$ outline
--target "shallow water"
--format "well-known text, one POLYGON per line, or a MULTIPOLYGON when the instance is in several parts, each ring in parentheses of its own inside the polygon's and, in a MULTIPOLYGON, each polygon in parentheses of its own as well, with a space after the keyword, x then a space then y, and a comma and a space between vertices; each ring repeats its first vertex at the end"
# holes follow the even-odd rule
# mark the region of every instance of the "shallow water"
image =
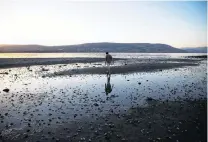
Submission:
MULTIPOLYGON (((96 58, 103 58, 105 55, 105 53, 0 53, 0 58, 72 58, 79 57, 96 58)), ((115 58, 176 58, 186 56, 206 55, 206 53, 111 53, 111 55, 115 58)))
MULTIPOLYGON (((51 72, 63 70, 71 68, 76 68, 76 64, 65 65, 33 66, 28 69, 27 67, 23 67, 8 69, 0 69, 0 72, 7 72, 10 74, 0 74, 1 79, 0 84, 0 131, 6 132, 12 129, 12 132, 8 132, 8 135, 15 138, 19 132, 23 133, 30 127, 36 132, 41 132, 46 126, 51 129, 52 128, 62 127, 67 124, 84 119, 88 119, 92 120, 110 113, 118 113, 127 111, 132 107, 138 106, 143 107, 147 107, 150 102, 146 101, 146 97, 151 97, 154 99, 164 101, 191 99, 207 98, 207 92, 206 83, 207 85, 206 61, 201 61, 201 65, 197 66, 185 67, 181 68, 165 70, 157 72, 144 72, 128 74, 117 74, 111 75, 110 83, 113 87, 112 92, 106 95, 105 90, 105 85, 107 82, 107 75, 79 75, 69 76, 47 77, 42 76, 51 72), (9 93, 3 92, 6 87, 10 89, 9 93), (42 67, 49 69, 49 71, 42 71, 42 67), (13 134, 14 130, 18 132, 13 134)), ((94 64, 78 64, 81 66, 99 66, 104 63, 96 63, 94 64)))
MULTIPOLYGON (((105 89, 105 83, 107 83, 107 75, 85 75, 53 77, 47 77, 43 78, 42 75, 46 73, 41 71, 41 66, 34 66, 29 68, 33 71, 29 71, 26 67, 7 69, 1 69, 1 72, 9 72, 9 75, 0 74, 1 81, 0 84, 0 113, 3 114, 8 113, 8 118, 4 119, 4 123, 0 123, 0 129, 10 122, 15 123, 14 127, 23 127, 24 125, 28 118, 39 119, 48 119, 49 112, 54 117, 62 116, 64 118, 66 117, 71 120, 74 120, 74 114, 78 114, 75 119, 82 117, 92 117, 89 115, 94 114, 103 115, 112 110, 115 112, 124 111, 130 108, 130 107, 139 105, 144 107, 148 104, 146 100, 147 97, 151 97, 155 99, 164 100, 177 100, 189 98, 190 99, 206 98, 207 89, 206 86, 207 83, 206 78, 206 63, 204 60, 199 66, 193 67, 188 67, 176 69, 165 70, 158 72, 123 74, 125 75, 119 74, 111 75, 110 82, 113 87, 112 92, 106 96, 105 89), (5 87, 10 89, 9 94, 2 91, 5 87)), ((59 65, 53 65, 47 68, 58 70, 59 65)), ((73 65, 67 65, 67 66, 73 68, 73 65)))

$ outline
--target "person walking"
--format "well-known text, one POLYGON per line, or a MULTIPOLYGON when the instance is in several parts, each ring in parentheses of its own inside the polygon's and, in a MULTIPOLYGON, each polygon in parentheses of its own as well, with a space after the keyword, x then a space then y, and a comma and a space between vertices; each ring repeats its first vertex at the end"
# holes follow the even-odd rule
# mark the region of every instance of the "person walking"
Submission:
POLYGON ((110 73, 110 64, 111 64, 113 59, 111 55, 107 52, 106 52, 105 65, 107 64, 108 72, 109 75, 110 73))

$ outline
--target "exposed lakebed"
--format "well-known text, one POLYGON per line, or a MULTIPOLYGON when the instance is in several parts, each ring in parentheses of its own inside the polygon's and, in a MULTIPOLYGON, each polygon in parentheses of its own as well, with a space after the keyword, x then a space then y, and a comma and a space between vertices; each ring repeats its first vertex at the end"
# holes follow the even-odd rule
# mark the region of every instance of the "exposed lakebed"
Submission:
MULTIPOLYGON (((110 78, 110 83, 113 87, 112 92, 106 95, 105 90, 105 86, 108 77, 104 74, 79 74, 47 77, 48 74, 69 69, 77 69, 77 65, 81 68, 103 66, 103 62, 88 64, 77 63, 65 65, 51 65, 10 68, 0 70, 0 103, 0 132, 2 141, 90 141, 136 141, 139 137, 143 141, 154 140, 158 141, 163 140, 163 141, 183 139, 181 130, 178 125, 185 122, 186 117, 196 116, 198 108, 202 107, 205 114, 204 102, 198 103, 199 101, 207 99, 207 74, 206 70, 207 66, 206 61, 202 60, 197 62, 198 66, 189 66, 146 72, 137 72, 125 74, 112 74, 110 78), (168 126, 163 126, 173 132, 168 132, 161 130, 161 134, 158 134, 155 129, 162 129, 157 126, 149 128, 149 121, 152 126, 155 120, 159 124, 164 123, 161 122, 162 116, 169 119, 167 122, 168 126), (172 112, 179 114, 187 110, 191 111, 193 108, 194 113, 190 113, 185 117, 179 116, 172 116, 172 112), (132 129, 132 137, 128 130, 124 133, 124 129, 132 129), (5 87, 9 89, 9 92, 4 92, 5 87), (180 133, 174 131, 180 129, 180 133), (156 118, 159 113, 160 119, 156 118), (134 128, 132 124, 138 126, 134 128), (156 110, 153 111, 154 106, 156 110), (178 110, 182 107, 181 111, 178 110), (138 114, 138 108, 140 116, 138 114)), ((122 61, 115 64, 120 65, 126 62, 122 61)), ((183 126, 184 131, 189 129, 183 126)))

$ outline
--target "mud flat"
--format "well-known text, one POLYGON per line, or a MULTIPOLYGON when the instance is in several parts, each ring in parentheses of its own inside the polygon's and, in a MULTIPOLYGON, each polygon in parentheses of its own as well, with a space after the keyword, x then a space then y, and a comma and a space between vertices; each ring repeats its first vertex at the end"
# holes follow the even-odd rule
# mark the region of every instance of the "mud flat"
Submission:
MULTIPOLYGON (((4 68, 17 67, 22 67, 36 65, 46 65, 63 64, 80 63, 88 63, 101 62, 105 60, 104 58, 0 58, 0 68, 4 68)), ((114 60, 123 60, 118 58, 114 60)))
MULTIPOLYGON (((105 58, 88 58, 79 57, 75 58, 0 58, 0 68, 20 67, 25 67, 37 65, 49 65, 64 64, 83 63, 87 63, 104 62, 105 60, 105 58)), ((200 60, 195 58, 191 59, 175 58, 165 58, 159 59, 161 58, 156 59, 150 58, 142 58, 138 59, 134 58, 130 59, 124 58, 114 58, 114 61, 123 61, 128 60, 136 62, 157 62, 178 62, 191 63, 195 63, 200 60)), ((203 60, 202 58, 201 60, 203 60)), ((128 64, 128 61, 127 62, 128 64)))
POLYGON ((134 142, 163 141, 167 142, 171 141, 178 142, 184 141, 195 142, 197 141, 206 142, 207 128, 207 64, 205 60, 179 59, 142 59, 136 60, 129 59, 127 60, 117 60, 112 67, 112 74, 110 78, 110 83, 113 90, 109 93, 105 92, 105 86, 108 82, 108 77, 103 73, 104 62, 45 65, 40 65, 6 68, 0 68, 0 142, 60 142, 71 141, 75 142, 84 141, 90 142, 107 141, 118 142, 123 141, 134 142), (62 75, 54 75, 54 73, 67 72, 71 71, 76 72, 71 75, 67 73, 62 75), (121 70, 126 70, 132 67, 132 72, 121 72, 121 70))
MULTIPOLYGON (((143 72, 158 71, 156 70, 161 71, 164 69, 169 69, 182 67, 189 66, 196 66, 199 64, 193 63, 171 63, 167 62, 163 63, 151 63, 145 62, 147 63, 142 63, 128 64, 117 66, 112 66, 110 69, 110 73, 113 74, 122 74, 138 72, 143 72)), ((67 75, 85 74, 106 74, 107 69, 104 65, 103 67, 98 67, 84 68, 80 68, 74 69, 58 72, 56 72, 52 74, 46 75, 49 76, 67 75)))

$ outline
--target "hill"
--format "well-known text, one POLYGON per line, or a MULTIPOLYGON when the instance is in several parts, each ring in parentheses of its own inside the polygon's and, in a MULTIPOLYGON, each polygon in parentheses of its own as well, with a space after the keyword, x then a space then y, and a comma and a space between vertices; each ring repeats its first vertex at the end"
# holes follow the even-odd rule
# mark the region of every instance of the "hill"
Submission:
POLYGON ((207 53, 207 47, 197 47, 195 48, 180 48, 184 50, 185 50, 190 53, 207 53))
POLYGON ((187 51, 179 49, 166 44, 160 44, 140 43, 113 43, 103 42, 101 43, 89 43, 74 45, 53 46, 31 45, 0 45, 0 52, 5 53, 15 53, 20 52, 18 53, 27 52, 41 53, 54 52, 107 52, 105 51, 112 52, 127 52, 132 53, 136 52, 143 53, 184 53, 187 51))

